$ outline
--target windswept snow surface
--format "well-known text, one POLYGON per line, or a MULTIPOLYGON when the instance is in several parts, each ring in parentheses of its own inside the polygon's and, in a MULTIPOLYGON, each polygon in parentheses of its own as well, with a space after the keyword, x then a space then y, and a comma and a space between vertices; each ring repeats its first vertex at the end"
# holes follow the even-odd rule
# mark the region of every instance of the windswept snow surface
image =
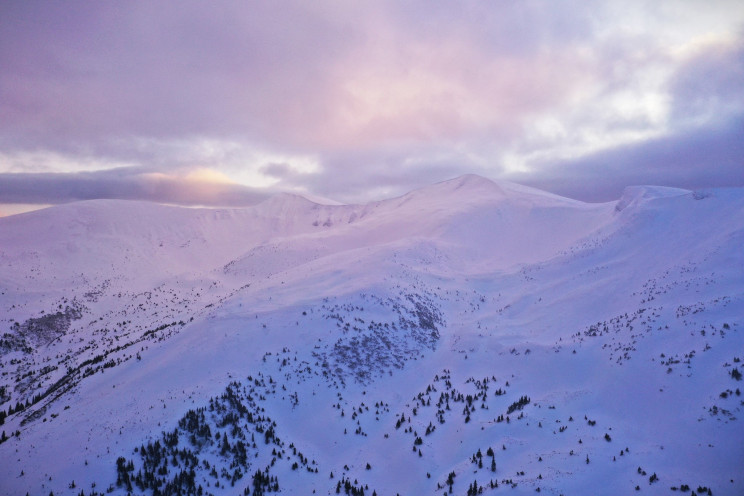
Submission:
POLYGON ((252 208, 228 210, 191 209, 122 201, 88 201, 0 219, 0 432, 0 494, 264 494, 464 494, 586 494, 744 494, 744 381, 744 189, 693 191, 655 187, 628 188, 617 203, 587 204, 518 185, 465 176, 388 200, 362 205, 322 205, 296 195, 280 195, 252 208))

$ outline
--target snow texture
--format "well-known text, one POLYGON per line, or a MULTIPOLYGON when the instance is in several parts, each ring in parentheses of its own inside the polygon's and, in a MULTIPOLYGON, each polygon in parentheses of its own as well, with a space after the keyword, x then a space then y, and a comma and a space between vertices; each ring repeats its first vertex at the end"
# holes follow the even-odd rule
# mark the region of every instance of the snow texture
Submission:
POLYGON ((248 209, 191 209, 128 201, 87 201, 0 219, 0 494, 312 494, 618 494, 744 494, 744 399, 741 395, 744 352, 744 189, 716 189, 696 192, 662 187, 629 187, 618 202, 587 204, 518 185, 465 176, 388 200, 362 205, 319 204, 297 195, 279 195, 248 209))

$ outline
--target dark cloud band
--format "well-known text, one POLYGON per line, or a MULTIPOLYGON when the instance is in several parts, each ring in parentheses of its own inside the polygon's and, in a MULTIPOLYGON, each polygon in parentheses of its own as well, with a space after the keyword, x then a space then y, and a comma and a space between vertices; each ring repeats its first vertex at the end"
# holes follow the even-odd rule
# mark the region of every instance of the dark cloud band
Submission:
POLYGON ((265 199, 270 195, 269 191, 250 188, 242 185, 223 183, 206 183, 158 174, 152 174, 128 170, 113 170, 113 171, 70 173, 12 173, 0 174, 0 203, 56 204, 82 200, 101 199, 114 199, 143 200, 184 205, 229 206, 237 207, 255 204, 265 199))

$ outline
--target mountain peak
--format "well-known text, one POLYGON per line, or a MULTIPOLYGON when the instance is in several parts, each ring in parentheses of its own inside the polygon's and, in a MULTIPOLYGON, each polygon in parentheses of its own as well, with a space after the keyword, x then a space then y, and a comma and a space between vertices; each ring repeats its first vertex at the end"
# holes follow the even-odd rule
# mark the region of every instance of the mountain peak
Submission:
POLYGON ((294 193, 286 192, 282 192, 273 195, 255 206, 262 209, 265 208, 269 210, 283 210, 301 208, 309 208, 318 204, 303 196, 294 193))
POLYGON ((434 184, 433 187, 440 186, 455 190, 476 188, 477 189, 485 188, 494 191, 501 191, 501 188, 497 182, 476 174, 465 174, 460 176, 434 184))
POLYGON ((483 198, 496 199, 501 198, 520 199, 541 204, 570 203, 582 203, 575 200, 535 188, 503 180, 496 181, 474 174, 466 174, 425 187, 411 193, 424 192, 428 194, 448 194, 465 195, 465 198, 483 198))
POLYGON ((457 187, 474 186, 486 186, 491 187, 498 186, 496 182, 482 176, 476 174, 468 173, 443 182, 451 183, 457 187))

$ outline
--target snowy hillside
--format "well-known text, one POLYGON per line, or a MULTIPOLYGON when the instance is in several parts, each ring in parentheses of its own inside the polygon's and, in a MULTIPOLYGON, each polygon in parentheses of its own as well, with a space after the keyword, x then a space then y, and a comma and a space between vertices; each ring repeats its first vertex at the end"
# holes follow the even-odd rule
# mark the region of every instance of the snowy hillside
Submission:
POLYGON ((362 205, 321 205, 295 195, 280 195, 254 207, 229 210, 193 209, 123 201, 88 201, 0 219, 0 494, 349 494, 407 495, 418 494, 744 494, 744 362, 744 189, 693 191, 655 187, 630 187, 616 203, 588 204, 517 185, 464 176, 388 200, 362 205))

